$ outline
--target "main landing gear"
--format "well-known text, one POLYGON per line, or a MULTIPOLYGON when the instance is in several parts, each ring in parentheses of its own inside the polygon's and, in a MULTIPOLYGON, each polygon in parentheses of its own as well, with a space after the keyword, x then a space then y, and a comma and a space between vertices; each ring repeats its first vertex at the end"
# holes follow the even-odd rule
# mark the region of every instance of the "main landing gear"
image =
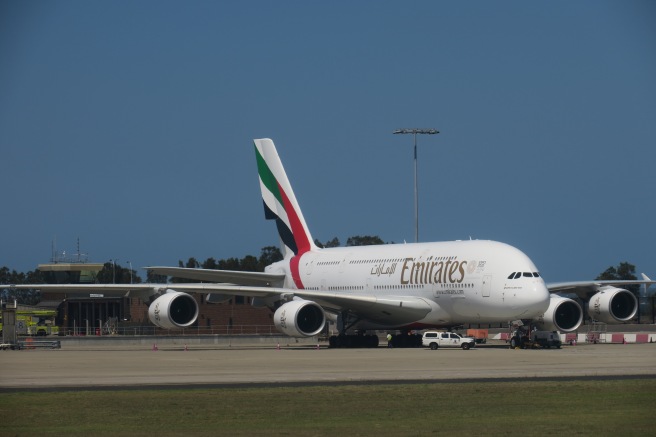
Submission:
POLYGON ((354 334, 342 334, 335 336, 331 336, 329 339, 329 348, 375 348, 379 346, 379 340, 378 336, 369 334, 369 335, 362 333, 354 334))
MULTIPOLYGON (((329 337, 329 348, 375 348, 379 346, 380 340, 378 336, 374 334, 367 334, 363 331, 360 331, 355 334, 350 334, 342 333, 338 335, 329 337)), ((415 348, 422 347, 421 341, 423 337, 419 334, 414 334, 409 331, 401 331, 393 335, 390 347, 395 348, 415 348)))

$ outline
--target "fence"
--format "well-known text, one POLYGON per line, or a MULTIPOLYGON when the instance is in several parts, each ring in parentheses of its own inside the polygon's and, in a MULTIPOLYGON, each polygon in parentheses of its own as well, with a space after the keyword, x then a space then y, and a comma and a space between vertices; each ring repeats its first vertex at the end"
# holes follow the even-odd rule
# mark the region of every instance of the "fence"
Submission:
POLYGON ((280 335, 273 325, 249 325, 217 326, 192 327, 180 329, 169 330, 158 328, 152 325, 145 325, 143 326, 116 326, 111 329, 95 327, 60 328, 59 335, 74 336, 94 336, 107 335, 130 336, 145 336, 149 335, 166 336, 188 336, 211 335, 280 335))

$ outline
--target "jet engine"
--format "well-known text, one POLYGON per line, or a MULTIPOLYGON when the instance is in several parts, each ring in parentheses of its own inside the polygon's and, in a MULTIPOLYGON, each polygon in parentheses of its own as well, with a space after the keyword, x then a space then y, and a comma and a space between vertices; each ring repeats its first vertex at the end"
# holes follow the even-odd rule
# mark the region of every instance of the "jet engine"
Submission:
POLYGON ((277 309, 274 314, 274 323, 278 331, 286 335, 294 337, 310 337, 318 334, 324 327, 326 320, 325 314, 321 306, 314 302, 306 300, 299 299, 293 300, 284 304, 277 309))
POLYGON ((593 319, 605 323, 610 323, 625 322, 631 319, 636 315, 638 307, 638 303, 634 294, 627 290, 609 286, 603 288, 590 299, 588 309, 588 315, 593 319))
POLYGON ((575 301, 571 299, 556 295, 551 295, 550 303, 548 308, 542 316, 537 319, 536 324, 540 325, 542 329, 550 331, 557 330, 563 332, 571 332, 576 330, 581 324, 583 320, 583 311, 580 305, 575 301))
POLYGON ((150 304, 148 311, 149 318, 152 323, 161 328, 169 329, 174 328, 184 328, 193 324, 197 319, 199 312, 198 304, 192 296, 186 293, 169 290, 150 304))

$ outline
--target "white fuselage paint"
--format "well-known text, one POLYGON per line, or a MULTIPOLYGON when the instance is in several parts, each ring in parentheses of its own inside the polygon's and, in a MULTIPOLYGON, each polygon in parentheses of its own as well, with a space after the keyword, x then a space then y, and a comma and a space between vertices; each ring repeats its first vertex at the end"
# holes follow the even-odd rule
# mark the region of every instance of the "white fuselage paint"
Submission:
MULTIPOLYGON (((302 255, 299 264, 299 276, 305 289, 347 294, 368 295, 379 297, 402 297, 413 296, 422 298, 433 308, 425 318, 415 321, 414 326, 443 326, 467 323, 492 323, 534 318, 544 313, 549 304, 549 293, 542 278, 524 276, 509 281, 508 276, 514 272, 539 272, 532 261, 518 249, 503 243, 488 241, 471 240, 432 243, 398 244, 334 248, 308 252, 302 255)), ((287 283, 294 288, 293 283, 289 277, 287 283)))

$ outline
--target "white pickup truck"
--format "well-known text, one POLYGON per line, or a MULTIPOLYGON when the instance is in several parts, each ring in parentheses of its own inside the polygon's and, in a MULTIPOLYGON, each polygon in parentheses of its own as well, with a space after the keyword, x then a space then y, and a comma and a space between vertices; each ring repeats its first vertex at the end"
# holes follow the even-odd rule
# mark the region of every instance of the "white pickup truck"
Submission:
POLYGON ((450 332, 426 331, 422 337, 422 345, 425 347, 430 347, 430 349, 435 350, 441 347, 459 347, 465 350, 467 350, 475 346, 475 339, 471 337, 463 337, 458 334, 450 332))

